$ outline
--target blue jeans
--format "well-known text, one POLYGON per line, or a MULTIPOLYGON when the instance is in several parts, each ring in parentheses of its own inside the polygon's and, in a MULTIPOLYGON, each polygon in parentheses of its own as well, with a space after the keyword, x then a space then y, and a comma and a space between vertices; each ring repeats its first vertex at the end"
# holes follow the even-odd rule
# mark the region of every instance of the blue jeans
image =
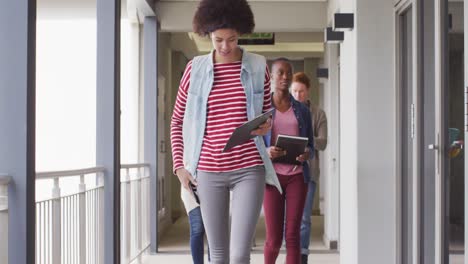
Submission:
POLYGON ((310 181, 308 185, 308 190, 304 207, 301 224, 300 231, 301 254, 308 255, 309 253, 310 236, 311 230, 311 215, 316 187, 316 181, 310 181))
MULTIPOLYGON (((190 233, 190 244, 192 257, 194 264, 204 264, 204 239, 205 231, 202 218, 201 211, 200 207, 197 207, 189 212, 188 217, 189 215, 190 233)), ((208 247, 208 260, 210 260, 209 249, 208 247)))

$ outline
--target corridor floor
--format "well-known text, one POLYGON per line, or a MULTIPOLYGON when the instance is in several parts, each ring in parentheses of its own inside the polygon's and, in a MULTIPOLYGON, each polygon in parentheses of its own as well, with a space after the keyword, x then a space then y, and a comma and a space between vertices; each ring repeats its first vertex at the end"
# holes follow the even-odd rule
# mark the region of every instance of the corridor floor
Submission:
MULTIPOLYGON (((175 223, 163 236, 160 243, 160 252, 156 255, 144 256, 142 263, 155 264, 167 264, 192 263, 189 246, 189 229, 187 219, 186 217, 180 217, 175 223)), ((339 253, 335 250, 328 250, 322 241, 323 231, 323 216, 314 216, 312 221, 313 223, 313 227, 311 249, 311 253, 309 256, 309 263, 332 264, 339 264, 339 253)), ((256 237, 256 246, 252 249, 251 260, 251 264, 259 264, 263 263, 263 246, 265 238, 265 229, 263 216, 261 217, 257 226, 256 237)), ((285 251, 283 248, 276 263, 284 263, 285 255, 285 251)))

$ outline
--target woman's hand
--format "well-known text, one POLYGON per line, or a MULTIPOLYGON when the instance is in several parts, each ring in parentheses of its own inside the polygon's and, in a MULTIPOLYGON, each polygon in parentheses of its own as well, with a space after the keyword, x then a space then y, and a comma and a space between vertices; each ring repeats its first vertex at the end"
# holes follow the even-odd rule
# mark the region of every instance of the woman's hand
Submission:
POLYGON ((251 135, 259 136, 263 136, 267 134, 267 132, 271 129, 272 125, 272 118, 270 117, 262 124, 256 129, 251 132, 251 135))
POLYGON ((268 148, 267 151, 270 158, 271 159, 273 159, 286 155, 286 151, 281 148, 273 146, 272 146, 268 148))
POLYGON ((190 181, 193 185, 197 186, 197 182, 196 181, 190 173, 184 168, 181 168, 176 170, 176 174, 183 187, 189 191, 191 191, 189 187, 189 183, 190 181))
POLYGON ((310 156, 309 148, 307 148, 305 152, 297 157, 296 160, 302 163, 308 160, 309 160, 310 156))

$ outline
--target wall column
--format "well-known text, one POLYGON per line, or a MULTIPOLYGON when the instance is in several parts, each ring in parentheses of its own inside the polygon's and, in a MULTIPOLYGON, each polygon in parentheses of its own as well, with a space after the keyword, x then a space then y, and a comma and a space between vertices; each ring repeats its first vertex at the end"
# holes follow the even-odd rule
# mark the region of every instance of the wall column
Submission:
POLYGON ((158 250, 158 188, 158 163, 158 129, 157 125, 158 121, 158 73, 158 22, 156 17, 144 17, 143 34, 144 88, 144 162, 150 164, 150 228, 151 234, 150 238, 151 244, 151 252, 156 253, 158 250))
POLYGON ((4 173, 12 177, 12 181, 9 186, 8 202, 9 218, 9 224, 8 241, 0 242, 8 244, 8 256, 10 264, 30 264, 35 263, 35 132, 35 113, 36 89, 35 85, 36 49, 36 1, 32 0, 0 1, 0 151, 0 174, 4 173))
POLYGON ((104 231, 104 263, 112 263, 119 264, 121 256, 120 251, 120 206, 121 202, 120 185, 120 41, 121 5, 120 0, 97 0, 97 92, 96 101, 97 105, 96 130, 96 165, 105 167, 104 180, 105 185, 104 194, 104 231))

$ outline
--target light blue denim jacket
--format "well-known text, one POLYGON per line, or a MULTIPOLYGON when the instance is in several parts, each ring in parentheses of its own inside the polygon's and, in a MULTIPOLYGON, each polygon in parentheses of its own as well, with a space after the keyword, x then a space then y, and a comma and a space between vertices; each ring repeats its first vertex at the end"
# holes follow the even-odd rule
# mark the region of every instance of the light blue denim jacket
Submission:
MULTIPOLYGON (((214 76, 213 51, 209 54, 195 57, 192 62, 190 81, 186 103, 182 129, 184 149, 183 157, 184 167, 196 178, 196 171, 200 156, 206 124, 207 110, 207 101, 212 88, 214 76)), ((247 117, 249 121, 262 113, 264 98, 264 86, 266 65, 266 61, 264 57, 259 55, 253 54, 243 50, 241 73, 241 82, 245 90, 247 106, 247 117)), ((264 141, 262 137, 258 136, 253 139, 265 166, 266 178, 266 183, 277 187, 280 192, 282 192, 281 187, 272 163, 267 153, 264 141)))

